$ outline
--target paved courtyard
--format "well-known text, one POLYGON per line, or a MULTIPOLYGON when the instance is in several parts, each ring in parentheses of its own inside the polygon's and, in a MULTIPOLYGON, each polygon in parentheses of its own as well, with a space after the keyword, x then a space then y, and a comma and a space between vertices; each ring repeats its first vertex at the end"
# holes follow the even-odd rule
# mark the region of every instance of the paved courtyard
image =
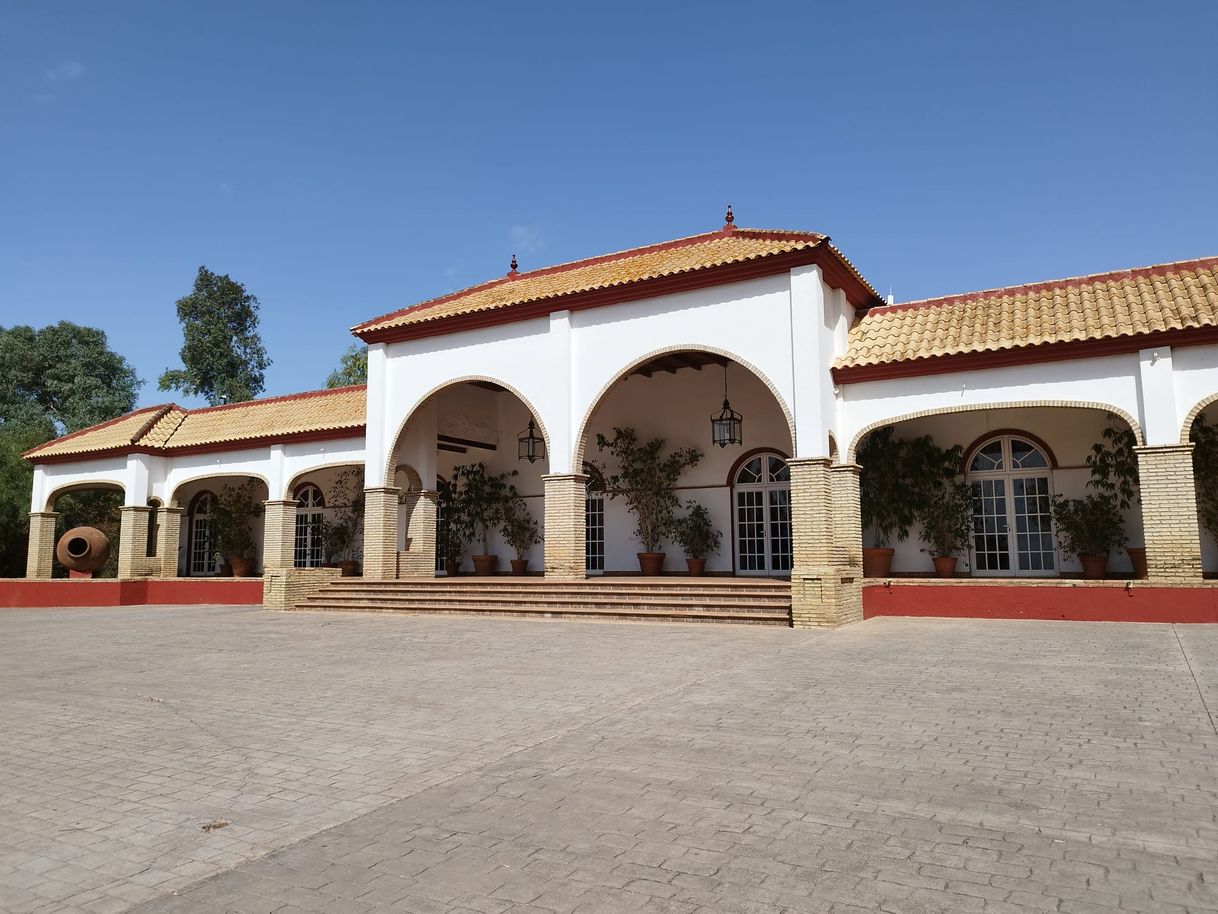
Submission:
POLYGON ((0 911, 491 912, 1218 911, 1218 736, 1206 708, 1218 711, 1218 627, 881 619, 831 633, 731 627, 266 613, 256 608, 140 608, 0 611, 0 911))

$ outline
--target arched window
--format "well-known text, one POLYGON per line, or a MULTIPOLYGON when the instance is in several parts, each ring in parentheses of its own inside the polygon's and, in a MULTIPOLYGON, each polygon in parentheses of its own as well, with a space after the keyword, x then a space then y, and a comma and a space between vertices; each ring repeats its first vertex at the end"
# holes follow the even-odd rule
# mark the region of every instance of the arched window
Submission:
POLYGON ((790 512, 790 471, 785 458, 776 453, 764 452, 748 458, 737 469, 731 482, 734 513, 734 534, 737 568, 742 575, 781 575, 790 573, 792 565, 792 546, 790 512))
POLYGON ((193 576, 212 575, 216 574, 216 564, 213 545, 212 526, 215 504, 214 494, 205 491, 196 495, 191 504, 189 522, 190 540, 188 554, 188 573, 193 576))
POLYGON ((156 497, 148 499, 149 513, 145 557, 156 557, 158 548, 161 501, 156 497))
POLYGON ((299 488, 296 499, 297 503, 294 550, 294 566, 303 568, 320 567, 325 561, 323 546, 324 518, 324 498, 321 491, 316 485, 307 484, 299 488))
POLYGON ((588 463, 583 463, 583 470, 587 477, 585 507, 585 521, 586 572, 593 574, 603 573, 605 568, 605 486, 603 476, 595 467, 588 463))
POLYGON ((986 441, 972 451, 968 460, 966 478, 972 489, 974 506, 973 568, 978 575, 1045 576, 1059 574, 1051 511, 1052 486, 1051 463, 1045 451, 1032 441, 1017 435, 1000 435, 986 441))

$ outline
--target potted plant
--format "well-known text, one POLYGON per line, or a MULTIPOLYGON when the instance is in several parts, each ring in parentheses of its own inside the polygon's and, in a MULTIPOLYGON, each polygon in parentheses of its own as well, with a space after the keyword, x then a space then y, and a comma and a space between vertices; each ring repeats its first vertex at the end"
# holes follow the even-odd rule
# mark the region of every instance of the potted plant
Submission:
POLYGON ((601 465, 596 467, 605 480, 607 493, 611 499, 623 498, 636 520, 634 536, 644 551, 637 554, 641 573, 648 576, 660 575, 666 554, 660 550, 664 540, 672 531, 678 500, 674 490, 684 469, 697 465, 703 455, 696 448, 679 448, 665 454, 666 442, 660 437, 641 444, 633 428, 614 428, 613 438, 597 433, 597 446, 600 451, 606 451, 614 457, 618 468, 616 473, 610 474, 601 465))
POLYGON ((1106 573, 1109 552, 1124 545, 1126 541, 1119 504, 1116 497, 1108 493, 1089 494, 1081 499, 1072 499, 1054 495, 1052 506, 1058 541, 1064 551, 1077 556, 1083 567, 1083 576, 1087 579, 1103 579, 1106 573))
POLYGON ((491 531, 498 529, 502 522, 506 505, 514 490, 507 481, 517 472, 492 474, 484 462, 454 467, 451 484, 454 491, 455 506, 462 517, 461 529, 469 544, 480 544, 483 551, 471 557, 478 575, 494 575, 499 557, 489 553, 489 538, 491 531))
POLYGON ((924 541, 930 546, 929 550, 937 575, 942 578, 955 577, 958 560, 957 553, 967 553, 973 530, 973 498, 970 486, 955 479, 944 479, 937 491, 931 490, 932 497, 927 499, 922 506, 919 515, 924 541))
POLYGON ((361 468, 350 467, 339 472, 331 486, 327 502, 331 509, 329 519, 323 522, 322 535, 327 558, 340 568, 342 576, 357 576, 360 572, 360 557, 364 526, 365 502, 363 487, 363 472, 361 468))
POLYGON ((674 537, 685 553, 689 576, 703 576, 708 555, 718 552, 721 541, 720 531, 714 526, 708 509, 703 505, 692 500, 687 502, 687 514, 676 520, 674 526, 674 537))
MULTIPOLYGON (((1091 475, 1088 486, 1100 493, 1112 496, 1123 513, 1133 505, 1140 503, 1138 458, 1135 449, 1137 442, 1134 432, 1114 414, 1108 414, 1109 425, 1103 431, 1103 441, 1095 443, 1086 459, 1091 475)), ((1127 546, 1125 550, 1130 558, 1135 578, 1145 579, 1148 575, 1145 547, 1127 546)))
POLYGON ((464 558, 466 542, 472 537, 465 522, 465 516, 457 499, 458 493, 450 481, 441 480, 438 486, 438 494, 437 555, 443 562, 446 575, 450 577, 457 576, 464 558))
POLYGON ((529 562, 527 554, 531 547, 542 542, 539 526, 532 516, 524 499, 511 487, 512 495, 505 504, 504 517, 500 532, 506 542, 514 550, 516 557, 510 561, 513 576, 527 574, 529 562))
POLYGON ((262 514, 262 503, 254 496, 254 482, 248 481, 239 485, 224 485, 215 500, 212 528, 213 540, 218 552, 226 558, 234 576, 245 577, 252 575, 255 565, 252 555, 256 547, 249 521, 262 514))

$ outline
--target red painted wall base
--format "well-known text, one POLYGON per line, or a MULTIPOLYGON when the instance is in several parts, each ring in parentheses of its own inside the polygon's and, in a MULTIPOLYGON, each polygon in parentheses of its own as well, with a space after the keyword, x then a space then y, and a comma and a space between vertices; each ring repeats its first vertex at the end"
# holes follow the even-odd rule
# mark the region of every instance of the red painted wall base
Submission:
POLYGON ((260 605, 262 601, 262 579, 232 579, 181 578, 177 579, 136 579, 126 580, 104 579, 62 579, 50 580, 0 579, 0 607, 87 607, 174 604, 260 605))
POLYGON ((1218 586, 1160 587, 1134 582, 1130 589, 1118 581, 1109 585, 1033 584, 904 584, 894 580, 891 584, 865 584, 863 590, 864 618, 887 616, 1088 621, 1182 623, 1218 623, 1218 586))

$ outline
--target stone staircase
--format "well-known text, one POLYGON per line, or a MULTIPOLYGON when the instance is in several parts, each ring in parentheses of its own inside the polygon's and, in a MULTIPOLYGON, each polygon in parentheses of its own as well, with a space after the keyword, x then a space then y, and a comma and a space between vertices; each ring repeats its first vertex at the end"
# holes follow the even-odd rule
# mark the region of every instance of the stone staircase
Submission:
POLYGON ((467 615, 624 621, 708 622, 789 626, 791 609, 790 583, 783 581, 725 578, 700 578, 672 577, 650 578, 603 577, 579 581, 557 581, 534 577, 460 577, 454 578, 380 580, 357 578, 338 578, 294 606, 295 610, 467 615))

